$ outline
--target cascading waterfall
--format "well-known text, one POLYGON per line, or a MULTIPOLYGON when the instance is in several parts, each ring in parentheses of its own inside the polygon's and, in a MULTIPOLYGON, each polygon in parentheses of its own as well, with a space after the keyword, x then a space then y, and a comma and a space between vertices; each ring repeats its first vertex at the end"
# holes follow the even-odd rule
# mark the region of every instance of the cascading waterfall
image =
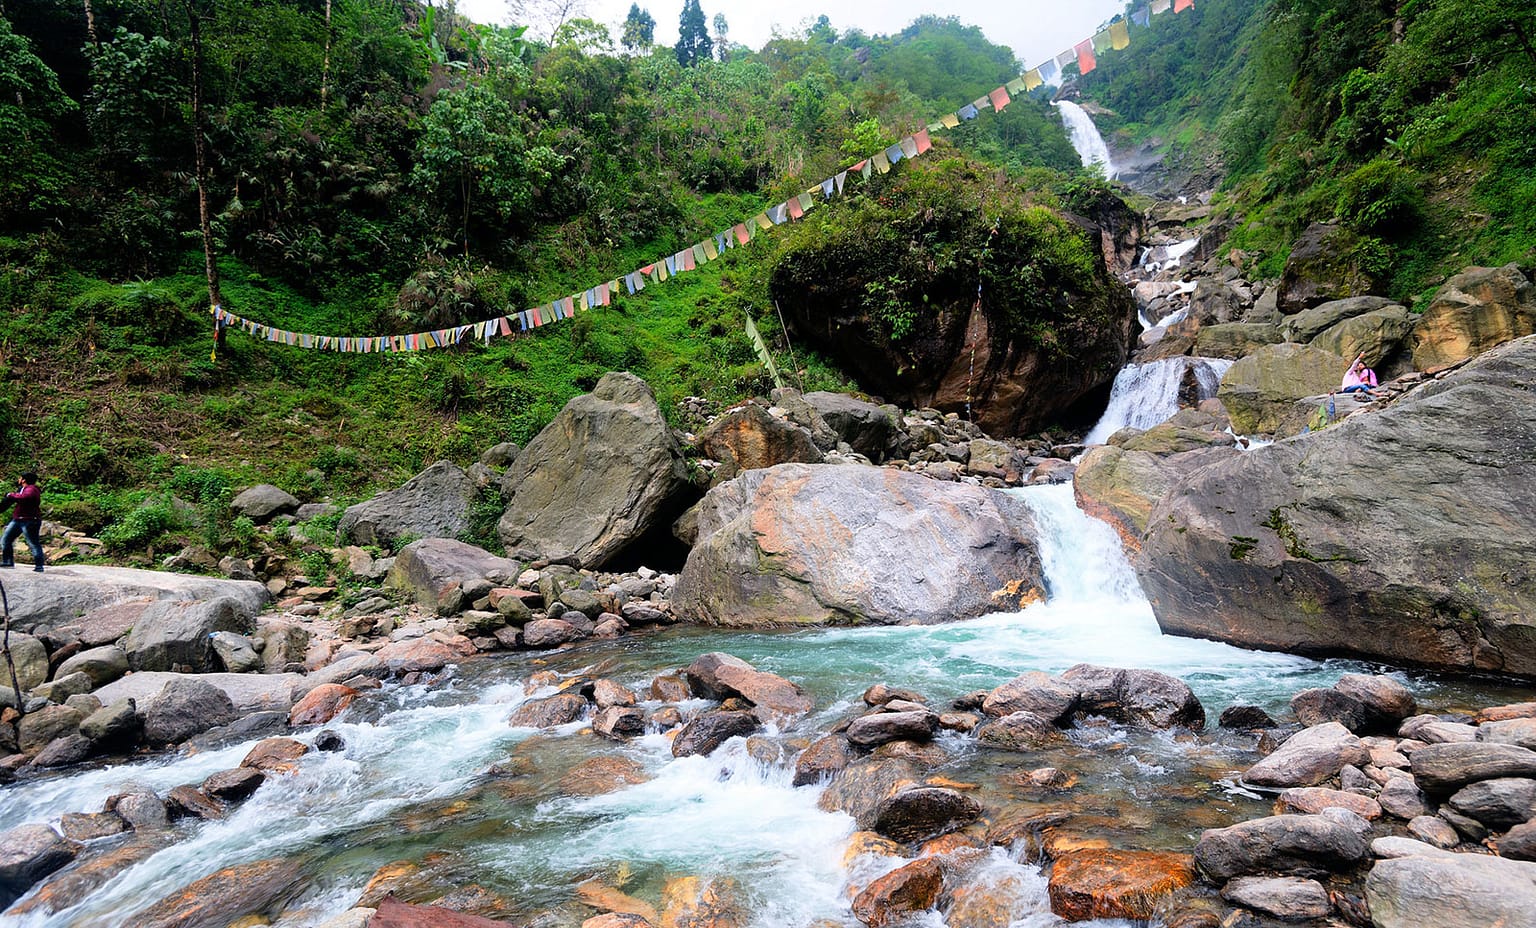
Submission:
POLYGON ((1072 143, 1085 167, 1101 166, 1106 179, 1114 179, 1117 175, 1108 147, 1089 114, 1078 104, 1066 99, 1055 103, 1069 132, 1072 143))
POLYGON ((1085 439, 1086 444, 1102 444, 1117 431, 1127 426, 1146 430, 1172 417, 1179 410, 1179 394, 1186 375, 1193 373, 1198 386, 1198 398, 1204 400, 1215 396, 1222 377, 1234 362, 1229 360, 1181 356, 1125 367, 1118 374, 1112 388, 1109 403, 1103 415, 1085 439))

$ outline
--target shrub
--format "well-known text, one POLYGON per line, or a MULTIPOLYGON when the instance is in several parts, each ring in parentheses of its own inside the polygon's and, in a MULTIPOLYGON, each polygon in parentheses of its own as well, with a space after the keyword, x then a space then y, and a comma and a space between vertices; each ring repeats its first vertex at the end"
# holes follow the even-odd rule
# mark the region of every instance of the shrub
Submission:
POLYGON ((1419 224, 1424 206, 1424 197, 1411 173, 1394 162, 1378 159, 1356 170, 1341 181, 1336 206, 1336 215, 1340 221, 1363 235, 1400 238, 1411 232, 1419 224))

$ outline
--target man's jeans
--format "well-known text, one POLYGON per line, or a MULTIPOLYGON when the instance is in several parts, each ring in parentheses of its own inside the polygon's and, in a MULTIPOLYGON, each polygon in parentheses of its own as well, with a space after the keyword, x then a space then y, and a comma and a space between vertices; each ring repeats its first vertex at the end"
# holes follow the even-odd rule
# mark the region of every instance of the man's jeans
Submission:
POLYGON ((14 562, 14 544, 18 535, 24 535, 32 555, 35 570, 43 570, 44 556, 40 536, 41 519, 13 519, 6 527, 0 541, 0 566, 12 566, 14 562))

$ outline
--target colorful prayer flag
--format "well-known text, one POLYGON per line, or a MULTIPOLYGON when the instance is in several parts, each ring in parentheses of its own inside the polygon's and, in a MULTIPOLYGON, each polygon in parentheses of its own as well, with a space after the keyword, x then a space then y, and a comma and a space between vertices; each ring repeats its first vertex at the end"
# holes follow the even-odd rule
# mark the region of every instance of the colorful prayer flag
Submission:
POLYGON ((1172 0, 1152 0, 1150 9, 1152 14, 1160 14, 1168 12, 1172 5, 1172 0))
POLYGON ((1111 43, 1109 30, 1105 30, 1093 36, 1092 41, 1093 50, 1097 54, 1102 54, 1111 49, 1111 43))
POLYGON ((885 154, 883 152, 875 154, 872 160, 875 170, 882 175, 888 173, 891 168, 891 163, 885 154))
POLYGON ((839 190, 840 186, 834 178, 829 178, 820 183, 820 191, 825 199, 831 199, 835 192, 839 190))
POLYGON ((977 107, 971 103, 958 110, 958 116, 964 120, 972 120, 978 117, 979 113, 977 107))
POLYGON ((902 146, 898 143, 887 148, 883 153, 891 165, 897 164, 904 156, 902 146))
POLYGON ((1111 25, 1109 31, 1111 43, 1112 47, 1116 50, 1122 50, 1128 47, 1130 43, 1128 26, 1127 22, 1122 20, 1111 25))
POLYGON ((998 87, 989 94, 989 99, 994 111, 1000 112, 1009 105, 1011 99, 1005 87, 998 87))
POLYGON ((1194 0, 1175 0, 1173 7, 1173 11, 1176 13, 1181 12, 1194 6, 1194 0))
POLYGON ((789 215, 794 220, 798 220, 802 218, 805 213, 798 197, 789 199, 786 203, 789 215))
POLYGON ((918 155, 916 140, 910 136, 901 140, 899 146, 904 157, 909 158, 914 158, 918 155))
POLYGON ((1130 21, 1136 25, 1145 28, 1150 26, 1151 16, 1151 11, 1149 7, 1144 6, 1130 13, 1130 21))
POLYGON ((695 247, 695 255, 702 258, 701 262, 715 260, 719 257, 719 253, 713 240, 707 239, 695 247))
POLYGON ((945 128, 954 128, 959 125, 960 119, 957 114, 951 113, 941 117, 940 122, 945 128))
POLYGON ((768 230, 772 228, 774 224, 765 211, 754 217, 754 221, 761 230, 768 230))
POLYGON ((815 201, 812 190, 807 192, 800 194, 798 198, 793 202, 797 202, 803 214, 812 210, 815 206, 815 201))
POLYGON ((845 186, 848 173, 848 171, 843 171, 836 175, 834 179, 837 193, 841 194, 845 186))
POLYGON ((1025 93, 1032 88, 1028 86, 1027 82, 1024 76, 1020 76, 1008 81, 1004 86, 1010 95, 1015 97, 1025 93))
POLYGON ((1042 81, 1047 84, 1053 83, 1060 72, 1060 67, 1056 61, 1052 59, 1041 65, 1037 70, 1042 81))
POLYGON ((751 233, 748 227, 745 223, 738 223, 733 230, 737 240, 740 245, 747 245, 751 240, 751 233))
MULTIPOLYGON (((1059 68, 1064 68, 1077 60, 1077 54, 1075 49, 1065 51, 1061 53, 1056 57, 1055 62, 1059 68)), ((1171 3, 1171 0, 1166 1, 1171 3)))
POLYGON ((788 217, 788 208, 786 203, 781 203, 769 209, 767 215, 774 225, 784 224, 788 217))
MULTIPOLYGON (((932 149, 932 143, 927 129, 916 133, 913 137, 917 155, 923 154, 932 149)), ((841 184, 839 184, 839 189, 841 188, 841 184)))
POLYGON ((1025 91, 1031 91, 1043 85, 1044 81, 1042 77, 1040 68, 1035 68, 1028 72, 1023 78, 1022 83, 1025 91))
POLYGON ((1092 72, 1096 66, 1096 59, 1094 55, 1093 46, 1091 40, 1085 40, 1075 47, 1080 73, 1084 75, 1092 72))

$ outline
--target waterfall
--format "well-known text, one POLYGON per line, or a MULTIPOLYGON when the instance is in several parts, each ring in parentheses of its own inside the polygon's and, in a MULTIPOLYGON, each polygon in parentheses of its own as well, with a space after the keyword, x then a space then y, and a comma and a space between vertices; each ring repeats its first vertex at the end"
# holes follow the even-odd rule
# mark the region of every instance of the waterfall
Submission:
POLYGON ((1071 101, 1063 100, 1055 103, 1070 134, 1071 140, 1085 167, 1100 165, 1106 178, 1113 179, 1117 176, 1107 145, 1090 116, 1082 107, 1071 101))
POLYGON ((1202 400, 1215 396, 1222 377, 1233 363, 1229 360, 1180 356, 1122 368, 1115 380, 1108 405, 1102 417, 1085 439, 1086 444, 1102 444, 1117 431, 1126 427, 1146 429, 1161 423, 1172 417, 1179 410, 1179 393, 1186 376, 1192 374, 1198 386, 1198 398, 1202 400))

